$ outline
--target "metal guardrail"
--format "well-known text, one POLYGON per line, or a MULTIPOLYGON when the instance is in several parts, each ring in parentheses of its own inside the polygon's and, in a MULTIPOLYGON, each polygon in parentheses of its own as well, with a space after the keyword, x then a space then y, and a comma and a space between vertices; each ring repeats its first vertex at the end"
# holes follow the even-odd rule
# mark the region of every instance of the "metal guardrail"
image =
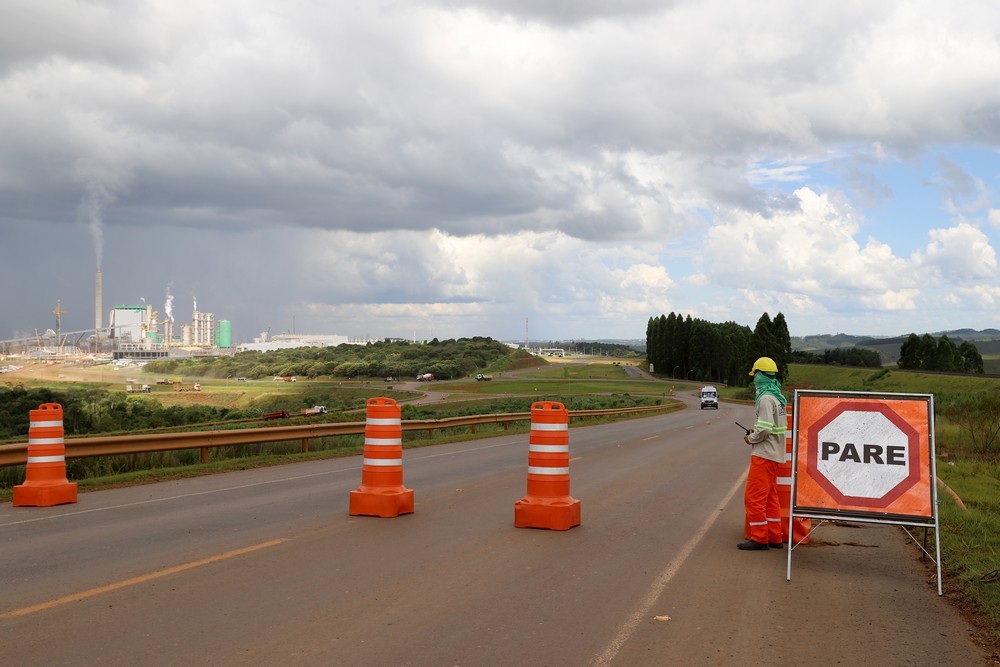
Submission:
MULTIPOLYGON (((365 422, 345 422, 231 430, 73 438, 65 439, 65 458, 79 458, 122 455, 191 449, 199 449, 201 462, 207 462, 209 448, 274 442, 301 441, 303 453, 309 451, 309 442, 312 438, 364 434, 365 422)), ((505 429, 510 422, 530 421, 531 412, 467 416, 422 420, 405 420, 401 423, 403 432, 426 430, 430 438, 435 430, 456 427, 469 427, 474 434, 478 425, 503 424, 505 429)), ((646 407, 569 411, 570 419, 606 416, 617 416, 669 410, 675 408, 677 403, 646 407)), ((0 445, 0 467, 26 464, 28 442, 0 445)))

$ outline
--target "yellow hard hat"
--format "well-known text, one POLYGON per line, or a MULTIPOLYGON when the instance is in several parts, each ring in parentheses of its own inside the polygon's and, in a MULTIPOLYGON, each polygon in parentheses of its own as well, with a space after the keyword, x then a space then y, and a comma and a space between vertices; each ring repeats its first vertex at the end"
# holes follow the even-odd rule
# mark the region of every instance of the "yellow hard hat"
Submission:
POLYGON ((761 371, 769 373, 777 373, 778 369, 774 360, 768 357, 759 357, 754 364, 748 375, 753 376, 757 371, 761 371))

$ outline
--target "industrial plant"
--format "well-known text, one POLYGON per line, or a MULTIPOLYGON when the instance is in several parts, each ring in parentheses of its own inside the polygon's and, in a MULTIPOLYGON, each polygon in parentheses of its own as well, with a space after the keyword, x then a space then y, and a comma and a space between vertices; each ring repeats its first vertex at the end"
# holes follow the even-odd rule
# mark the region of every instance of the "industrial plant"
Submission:
POLYGON ((31 334, 0 341, 0 354, 52 360, 88 355, 109 357, 116 359, 152 360, 175 356, 189 356, 223 354, 232 352, 231 322, 226 319, 216 320, 215 313, 199 311, 195 299, 190 323, 177 323, 172 312, 172 296, 168 295, 163 316, 150 305, 117 305, 108 311, 107 326, 104 321, 102 273, 98 270, 95 277, 95 320, 93 329, 65 332, 61 330, 62 306, 58 300, 54 311, 56 328, 48 328, 41 332, 37 329, 31 334))

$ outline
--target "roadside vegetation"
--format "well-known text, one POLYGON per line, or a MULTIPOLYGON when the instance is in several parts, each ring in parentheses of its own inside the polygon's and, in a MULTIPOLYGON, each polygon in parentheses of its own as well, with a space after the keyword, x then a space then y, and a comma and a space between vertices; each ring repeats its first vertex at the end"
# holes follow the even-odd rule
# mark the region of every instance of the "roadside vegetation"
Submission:
POLYGON ((372 378, 410 378, 429 373, 440 379, 455 379, 472 375, 478 372, 502 371, 513 367, 519 355, 506 345, 490 338, 474 337, 417 344, 404 342, 381 342, 362 345, 341 345, 333 347, 307 347, 261 352, 243 352, 231 356, 166 360, 149 363, 146 367, 150 373, 178 374, 209 378, 243 377, 257 379, 279 376, 310 378, 328 377, 349 379, 372 378))

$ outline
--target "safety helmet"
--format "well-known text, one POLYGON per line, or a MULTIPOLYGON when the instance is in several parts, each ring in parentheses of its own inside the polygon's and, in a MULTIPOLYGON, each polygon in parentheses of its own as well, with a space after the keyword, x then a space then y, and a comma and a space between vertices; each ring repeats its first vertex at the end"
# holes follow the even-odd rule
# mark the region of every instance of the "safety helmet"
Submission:
POLYGON ((754 363, 749 375, 753 376, 758 370, 766 373, 777 373, 778 369, 774 360, 768 357, 760 357, 754 363))

